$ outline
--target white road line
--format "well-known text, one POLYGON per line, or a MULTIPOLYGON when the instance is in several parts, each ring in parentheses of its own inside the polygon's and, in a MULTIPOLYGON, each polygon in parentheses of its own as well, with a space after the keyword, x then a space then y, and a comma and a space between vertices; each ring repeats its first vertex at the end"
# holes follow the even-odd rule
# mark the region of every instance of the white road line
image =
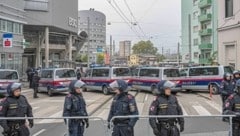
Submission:
POLYGON ((31 136, 37 136, 44 132, 45 131, 47 130, 45 129, 41 129, 41 130, 31 136))
POLYGON ((33 110, 39 109, 41 107, 33 107, 33 110))
POLYGON ((144 102, 148 100, 148 94, 146 94, 144 102))
POLYGON ((222 113, 222 107, 218 104, 214 102, 210 101, 204 101, 219 112, 222 113))
POLYGON ((178 102, 182 109, 183 115, 188 115, 181 102, 179 100, 178 102))
MULTIPOLYGON (((44 123, 52 123, 56 120, 61 121, 63 121, 63 118, 62 120, 60 119, 44 119, 38 122, 39 124, 44 123)), ((51 117, 49 118, 54 117, 62 117, 62 115, 63 111, 60 111, 56 113, 48 117, 51 117)))
POLYGON ((199 115, 211 115, 211 113, 209 112, 203 107, 199 105, 198 106, 194 105, 192 107, 197 111, 199 115))

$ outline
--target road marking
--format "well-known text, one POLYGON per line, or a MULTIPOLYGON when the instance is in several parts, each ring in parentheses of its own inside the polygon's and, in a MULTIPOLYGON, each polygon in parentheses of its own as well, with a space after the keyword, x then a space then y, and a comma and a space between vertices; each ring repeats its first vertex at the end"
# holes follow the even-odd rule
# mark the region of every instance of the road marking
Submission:
POLYGON ((27 93, 25 92, 33 91, 33 89, 25 89, 20 91, 23 93, 27 93))
POLYGON ((192 107, 197 111, 199 115, 211 115, 211 113, 207 111, 204 107, 200 106, 193 105, 192 107))
POLYGON ((222 107, 218 104, 214 102, 210 101, 204 101, 219 112, 222 113, 222 107))
POLYGON ((145 101, 149 100, 148 99, 148 94, 146 94, 144 102, 145 101))
MULTIPOLYGON (((58 119, 44 119, 38 122, 39 124, 44 123, 52 123, 56 120, 58 120, 58 122, 62 122, 64 120, 58 119)), ((60 111, 48 117, 52 118, 51 117, 53 118, 56 117, 62 117, 62 115, 63 111, 60 111)))
POLYGON ((33 136, 37 136, 44 132, 45 131, 47 130, 45 129, 43 129, 32 135, 33 136))
POLYGON ((41 107, 33 107, 33 110, 39 109, 41 107))
POLYGON ((182 109, 183 115, 188 115, 181 102, 179 100, 178 102, 182 109))

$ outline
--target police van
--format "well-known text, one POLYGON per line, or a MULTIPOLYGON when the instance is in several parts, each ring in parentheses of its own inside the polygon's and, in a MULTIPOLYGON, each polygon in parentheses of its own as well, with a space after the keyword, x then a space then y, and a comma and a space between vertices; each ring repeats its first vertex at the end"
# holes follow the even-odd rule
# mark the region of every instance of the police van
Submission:
POLYGON ((82 78, 82 81, 86 83, 85 90, 85 91, 90 90, 94 90, 101 91, 106 95, 113 91, 109 88, 109 84, 117 79, 122 79, 129 83, 129 87, 130 85, 131 73, 130 68, 126 67, 96 67, 92 68, 89 68, 91 69, 87 70, 85 77, 82 78))
POLYGON ((50 97, 51 95, 52 97, 53 93, 63 92, 67 92, 69 89, 69 85, 72 80, 76 80, 77 78, 76 74, 74 69, 70 68, 48 68, 46 69, 42 69, 40 72, 40 78, 38 90, 40 92, 47 92, 50 97))
POLYGON ((218 94, 220 85, 223 80, 223 77, 224 73, 231 73, 233 72, 233 68, 229 66, 196 66, 198 67, 194 67, 184 68, 180 70, 181 75, 182 89, 189 91, 210 91, 210 85, 212 88, 212 90, 215 95, 217 92, 218 94))
POLYGON ((19 82, 19 76, 17 71, 16 70, 6 69, 0 69, 0 94, 6 94, 7 92, 7 86, 12 83, 15 82, 19 82))
POLYGON ((162 80, 169 80, 175 82, 176 85, 173 89, 172 87, 172 92, 175 93, 179 91, 181 91, 181 83, 179 79, 180 75, 179 70, 178 68, 166 67, 140 67, 139 69, 138 67, 134 73, 136 73, 132 78, 131 83, 132 81, 132 87, 134 90, 138 90, 149 91, 153 93, 156 88, 158 83, 162 80))

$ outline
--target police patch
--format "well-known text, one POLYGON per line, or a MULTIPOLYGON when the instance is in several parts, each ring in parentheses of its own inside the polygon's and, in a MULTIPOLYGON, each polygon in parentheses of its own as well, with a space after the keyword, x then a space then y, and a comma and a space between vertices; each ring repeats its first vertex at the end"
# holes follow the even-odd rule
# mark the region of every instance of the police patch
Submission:
POLYGON ((228 101, 225 105, 225 107, 229 107, 230 103, 228 101))

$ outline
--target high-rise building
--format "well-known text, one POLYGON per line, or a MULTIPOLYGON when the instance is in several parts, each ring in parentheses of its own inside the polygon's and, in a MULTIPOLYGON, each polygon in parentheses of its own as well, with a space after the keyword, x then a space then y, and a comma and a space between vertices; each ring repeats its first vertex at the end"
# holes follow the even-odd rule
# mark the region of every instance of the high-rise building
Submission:
POLYGON ((181 50, 182 56, 182 62, 192 62, 202 64, 211 64, 210 59, 213 54, 217 51, 217 11, 218 13, 217 4, 217 0, 182 0, 182 52, 181 50))
POLYGON ((131 55, 131 41, 120 41, 119 44, 119 56, 122 57, 127 57, 131 55))
POLYGON ((79 11, 78 18, 78 28, 79 32, 84 31, 88 33, 89 30, 89 43, 90 47, 88 49, 88 42, 86 42, 80 52, 82 54, 89 54, 90 61, 91 63, 96 62, 97 57, 97 53, 101 53, 105 51, 103 50, 106 50, 106 16, 102 13, 93 9, 89 9, 91 10, 83 10, 79 11), (87 29, 89 28, 90 30, 87 29), (88 23, 89 21, 89 25, 88 23))

